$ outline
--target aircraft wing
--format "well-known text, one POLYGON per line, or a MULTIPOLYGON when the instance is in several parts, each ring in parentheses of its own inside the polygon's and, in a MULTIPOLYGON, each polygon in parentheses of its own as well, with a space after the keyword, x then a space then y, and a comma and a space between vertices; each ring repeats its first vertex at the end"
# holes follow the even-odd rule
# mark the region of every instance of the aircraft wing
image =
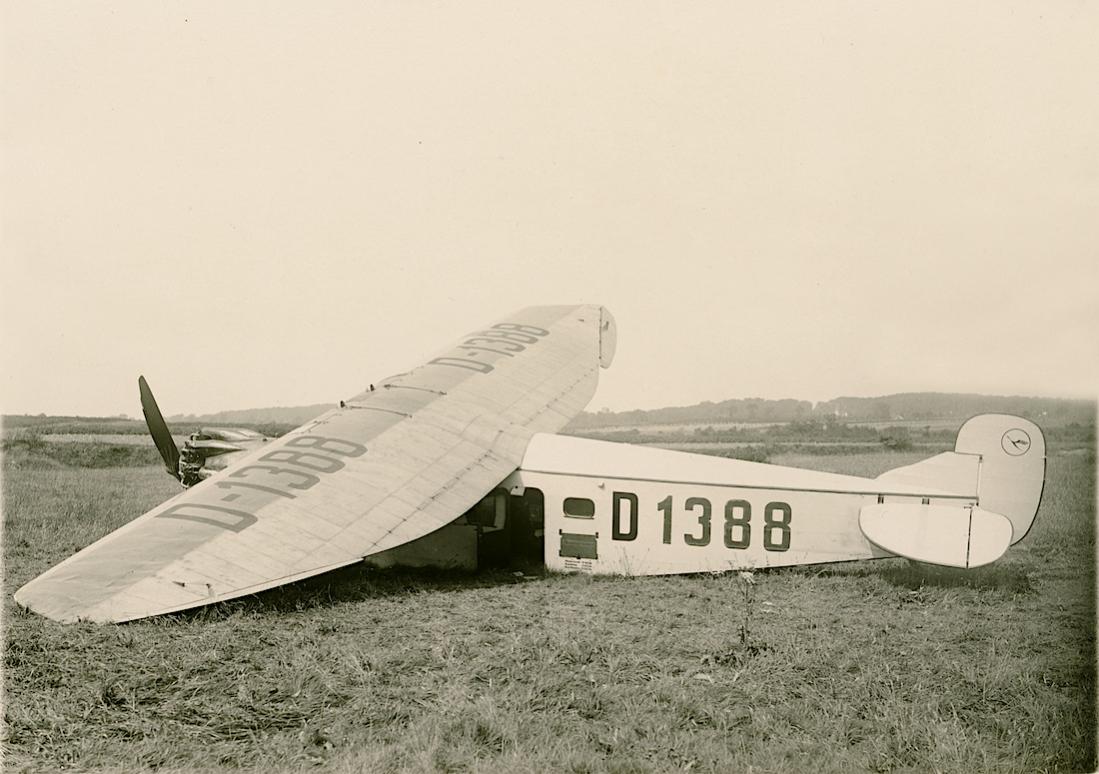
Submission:
POLYGON ((595 391, 599 365, 608 366, 614 352, 615 327, 609 312, 598 306, 531 307, 464 337, 459 343, 411 372, 392 378, 288 434, 249 453, 234 464, 92 544, 21 588, 14 596, 19 603, 54 620, 124 621, 188 608, 245 595, 353 563, 369 555, 412 541, 454 520, 517 468, 533 433, 558 431, 587 404, 595 391))

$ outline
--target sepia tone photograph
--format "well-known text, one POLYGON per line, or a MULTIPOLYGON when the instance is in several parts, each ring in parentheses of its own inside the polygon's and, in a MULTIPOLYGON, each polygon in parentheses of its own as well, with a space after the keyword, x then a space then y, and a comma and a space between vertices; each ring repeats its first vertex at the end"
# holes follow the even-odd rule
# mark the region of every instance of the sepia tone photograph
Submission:
POLYGON ((96 2, 9 3, 0 8, 0 465, 4 771, 26 772, 1093 772, 1096 766, 1096 418, 1099 393, 1099 54, 1095 3, 548 3, 96 2))

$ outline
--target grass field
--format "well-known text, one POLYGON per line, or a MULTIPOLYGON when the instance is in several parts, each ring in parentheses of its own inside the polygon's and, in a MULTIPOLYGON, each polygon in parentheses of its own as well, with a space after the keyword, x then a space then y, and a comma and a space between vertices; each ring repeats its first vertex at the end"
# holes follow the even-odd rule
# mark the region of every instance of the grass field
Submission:
MULTIPOLYGON (((758 572, 751 587, 737 575, 652 578, 520 577, 506 571, 471 575, 350 570, 198 612, 117 626, 61 625, 18 610, 9 595, 25 581, 178 490, 158 466, 119 458, 115 467, 79 468, 80 458, 46 466, 8 455, 4 470, 5 771, 212 770, 664 772, 669 771, 1092 771, 1095 767, 1095 457, 1087 451, 1051 455, 1043 506, 1032 534, 996 565, 970 572, 920 567, 896 560, 758 572), (738 635, 747 613, 748 641, 738 635)), ((772 461, 870 476, 925 455, 879 451, 870 454, 782 456, 772 461)))

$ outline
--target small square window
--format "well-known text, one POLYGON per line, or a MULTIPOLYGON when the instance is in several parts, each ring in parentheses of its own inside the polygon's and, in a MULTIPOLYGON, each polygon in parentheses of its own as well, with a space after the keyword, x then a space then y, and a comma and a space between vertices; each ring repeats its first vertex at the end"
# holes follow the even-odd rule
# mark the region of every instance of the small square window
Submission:
POLYGON ((597 544, 597 536, 562 532, 559 552, 559 556, 580 559, 598 559, 597 544))

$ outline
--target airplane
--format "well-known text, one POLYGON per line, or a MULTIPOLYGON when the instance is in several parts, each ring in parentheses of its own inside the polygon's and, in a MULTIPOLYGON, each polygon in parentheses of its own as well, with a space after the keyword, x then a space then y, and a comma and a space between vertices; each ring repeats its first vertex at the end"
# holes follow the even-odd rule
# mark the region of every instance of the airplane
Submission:
POLYGON ((360 562, 382 567, 397 565, 472 569, 508 557, 541 559, 548 571, 625 575, 697 573, 897 557, 949 567, 974 568, 993 562, 1028 533, 1039 507, 1045 478, 1045 444, 1041 429, 1026 419, 997 413, 973 417, 959 429, 955 449, 870 479, 556 434, 585 407, 595 392, 599 371, 614 360, 618 330, 610 312, 599 305, 529 307, 475 331, 415 369, 386 379, 281 437, 269 438, 248 430, 200 430, 178 450, 144 378, 138 379, 144 414, 166 469, 186 487, 180 493, 46 571, 14 593, 18 604, 55 621, 121 622, 180 611, 244 596, 360 562))

